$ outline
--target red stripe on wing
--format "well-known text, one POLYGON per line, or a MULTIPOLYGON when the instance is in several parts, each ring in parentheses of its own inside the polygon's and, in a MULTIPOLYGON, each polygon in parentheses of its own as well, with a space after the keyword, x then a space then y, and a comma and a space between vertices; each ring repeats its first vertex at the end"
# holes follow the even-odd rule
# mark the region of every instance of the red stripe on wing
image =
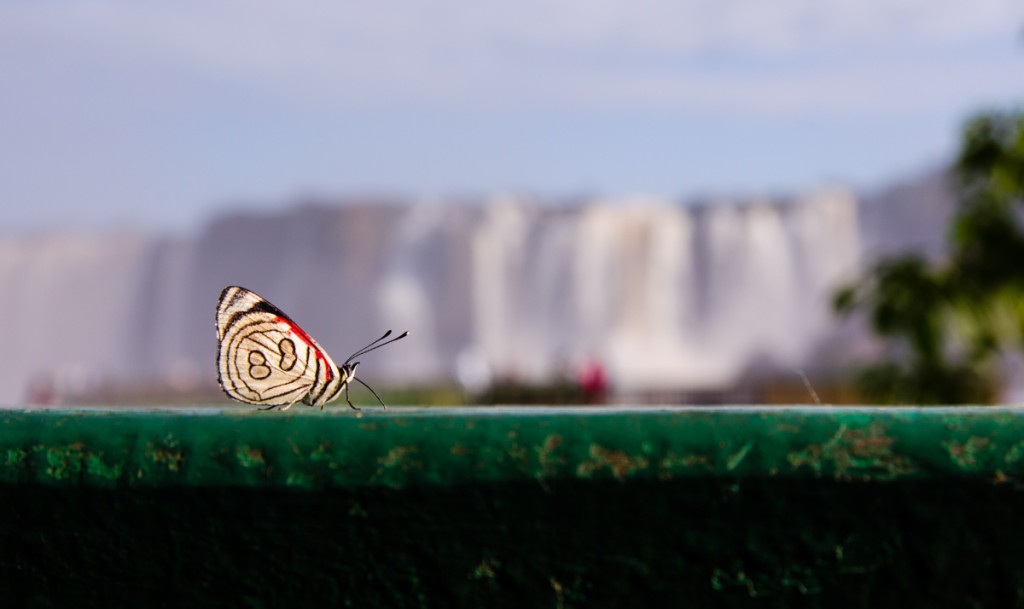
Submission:
POLYGON ((320 350, 309 336, 304 330, 289 319, 284 317, 278 316, 275 320, 288 325, 292 333, 314 350, 317 359, 322 361, 327 372, 326 383, 330 383, 333 378, 332 366, 327 365, 327 359, 324 353, 320 350))

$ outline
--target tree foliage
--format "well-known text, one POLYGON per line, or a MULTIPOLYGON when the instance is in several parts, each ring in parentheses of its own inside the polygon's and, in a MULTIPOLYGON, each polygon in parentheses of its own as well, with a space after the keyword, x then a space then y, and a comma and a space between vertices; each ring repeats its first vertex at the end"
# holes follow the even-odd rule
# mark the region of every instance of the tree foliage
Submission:
POLYGON ((840 312, 865 311, 875 332, 889 343, 889 358, 863 369, 858 383, 868 399, 881 403, 962 403, 991 401, 999 380, 999 357, 1007 351, 1020 349, 1024 343, 1024 160, 1024 112, 987 113, 969 120, 962 133, 961 149, 953 168, 959 206, 950 226, 948 259, 933 264, 914 254, 879 260, 862 279, 837 291, 833 305, 840 312))

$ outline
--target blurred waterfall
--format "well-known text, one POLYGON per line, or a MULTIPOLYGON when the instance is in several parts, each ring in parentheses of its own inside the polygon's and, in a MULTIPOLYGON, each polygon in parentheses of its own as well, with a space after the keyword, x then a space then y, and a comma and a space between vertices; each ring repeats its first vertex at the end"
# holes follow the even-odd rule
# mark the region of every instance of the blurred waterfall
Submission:
POLYGON ((719 388, 735 383, 753 363, 768 361, 780 366, 805 365, 836 326, 828 307, 830 290, 855 272, 860 252, 856 202, 850 193, 835 189, 788 201, 719 201, 687 206, 668 199, 640 198, 597 200, 570 206, 551 206, 505 195, 477 204, 423 201, 299 207, 279 214, 233 214, 220 217, 194 237, 172 239, 133 234, 0 237, 0 402, 20 403, 39 379, 50 379, 59 390, 78 391, 91 383, 212 383, 215 379, 213 313, 221 288, 235 283, 255 290, 289 313, 339 361, 389 328, 413 331, 409 340, 366 357, 362 371, 368 380, 423 382, 456 378, 458 361, 475 360, 496 376, 544 381, 588 358, 603 361, 613 386, 621 390, 719 388))

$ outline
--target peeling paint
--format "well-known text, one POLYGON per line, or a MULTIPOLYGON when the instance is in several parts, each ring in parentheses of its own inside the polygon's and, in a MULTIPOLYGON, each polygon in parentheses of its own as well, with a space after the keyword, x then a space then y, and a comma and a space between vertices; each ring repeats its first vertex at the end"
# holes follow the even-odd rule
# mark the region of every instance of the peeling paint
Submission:
POLYGON ((591 587, 589 582, 584 578, 578 575, 573 577, 571 581, 567 583, 565 579, 560 579, 552 575, 549 578, 549 582, 555 595, 554 604, 555 609, 569 609, 575 607, 585 607, 589 605, 587 595, 587 591, 591 587))
POLYGON ((471 575, 474 579, 482 579, 493 580, 496 578, 498 569, 501 565, 500 561, 493 557, 484 557, 481 561, 474 569, 471 575))
POLYGON ((632 457, 622 450, 604 448, 597 444, 591 444, 589 451, 591 459, 580 463, 577 469, 577 475, 589 479, 595 472, 607 467, 617 479, 622 480, 636 472, 648 468, 649 460, 643 457, 632 457))
POLYGON ((300 487, 307 487, 311 486, 313 481, 309 476, 302 472, 296 471, 291 471, 288 476, 285 483, 289 486, 300 487))
POLYGON ((538 456, 538 460, 540 467, 540 476, 545 477, 551 477, 557 474, 560 469, 567 463, 567 457, 560 448, 564 442, 563 437, 559 434, 551 434, 546 437, 542 445, 535 448, 538 456))
POLYGON ((894 438, 888 435, 887 429, 879 423, 872 423, 863 428, 850 429, 842 423, 835 434, 822 444, 813 444, 787 454, 787 461, 794 470, 808 466, 817 476, 830 471, 837 478, 847 478, 858 476, 870 475, 885 479, 918 471, 919 467, 906 455, 893 451, 894 438))
POLYGON ((549 582, 555 594, 555 605, 556 609, 564 609, 565 605, 565 598, 563 586, 554 576, 549 577, 549 582))
POLYGON ((333 460, 334 455, 331 450, 331 442, 321 442, 310 454, 310 459, 313 461, 322 461, 326 460, 328 461, 333 460))
POLYGON ((656 462, 656 466, 659 470, 656 477, 661 480, 669 480, 674 478, 679 475, 685 475, 696 469, 703 472, 709 472, 714 470, 711 462, 711 458, 707 455, 694 454, 678 455, 670 451, 661 460, 656 462))
POLYGON ((156 464, 165 465, 168 470, 172 472, 178 472, 185 459, 183 452, 172 448, 164 447, 155 447, 152 443, 148 443, 145 456, 156 464))
POLYGON ((733 454, 729 455, 726 461, 726 469, 731 472, 739 466, 753 447, 753 442, 747 442, 740 450, 733 454))
POLYGON ((61 480, 78 476, 82 472, 83 461, 85 456, 83 452, 84 443, 78 442, 65 447, 55 446, 46 449, 45 456, 47 466, 46 471, 47 475, 57 480, 61 480))
POLYGON ((1024 441, 1021 441, 1014 444, 1005 451, 1003 461, 1007 464, 1016 465, 1024 458, 1024 441))
POLYGON ((971 436, 965 442, 945 441, 941 444, 948 450, 949 458, 961 468, 967 470, 976 469, 980 464, 989 462, 993 454, 994 446, 989 438, 980 436, 971 436))
POLYGON ((107 464, 102 457, 102 452, 98 455, 89 455, 86 460, 86 470, 88 474, 111 480, 116 480, 120 478, 122 473, 123 467, 119 462, 112 465, 107 464))
POLYGON ((710 471, 712 469, 709 455, 697 454, 677 455, 669 451, 659 462, 659 467, 666 470, 673 470, 687 469, 699 466, 703 469, 710 471))
POLYGON ((5 454, 5 465, 9 466, 20 467, 25 464, 27 457, 27 453, 21 449, 8 449, 5 454))
POLYGON ((0 437, 0 464, 7 483, 37 479, 51 484, 108 486, 112 480, 135 486, 232 484, 282 487, 435 484, 514 480, 547 482, 557 478, 666 480, 689 476, 829 477, 845 481, 971 474, 994 484, 1024 485, 1024 411, 873 409, 867 417, 864 409, 745 409, 653 411, 609 408, 600 412, 542 407, 480 412, 463 409, 442 414, 409 410, 394 418, 390 411, 359 420, 352 417, 293 416, 283 433, 278 420, 229 413, 202 416, 201 422, 179 411, 113 414, 26 412, 10 415, 0 437))
POLYGON ((236 451, 236 456, 239 464, 244 468, 261 467, 266 465, 264 450, 251 447, 247 445, 241 445, 236 451))
POLYGON ((397 446, 391 449, 386 456, 380 457, 377 460, 380 465, 386 468, 392 468, 399 467, 403 470, 409 469, 410 467, 420 469, 423 465, 422 461, 419 456, 419 446, 415 445, 408 445, 406 446, 397 446))
POLYGON ((510 434, 510 443, 506 446, 505 454, 510 458, 521 463, 523 466, 527 465, 530 453, 527 448, 520 444, 514 439, 518 437, 518 433, 510 434))

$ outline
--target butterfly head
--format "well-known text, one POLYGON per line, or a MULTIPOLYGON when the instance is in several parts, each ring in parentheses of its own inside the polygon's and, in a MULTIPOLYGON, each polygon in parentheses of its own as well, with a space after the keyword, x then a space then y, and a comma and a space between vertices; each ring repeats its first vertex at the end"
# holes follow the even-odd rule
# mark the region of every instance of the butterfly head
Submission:
POLYGON ((356 369, 360 362, 356 362, 343 364, 340 368, 342 378, 344 381, 348 381, 354 378, 356 369))

